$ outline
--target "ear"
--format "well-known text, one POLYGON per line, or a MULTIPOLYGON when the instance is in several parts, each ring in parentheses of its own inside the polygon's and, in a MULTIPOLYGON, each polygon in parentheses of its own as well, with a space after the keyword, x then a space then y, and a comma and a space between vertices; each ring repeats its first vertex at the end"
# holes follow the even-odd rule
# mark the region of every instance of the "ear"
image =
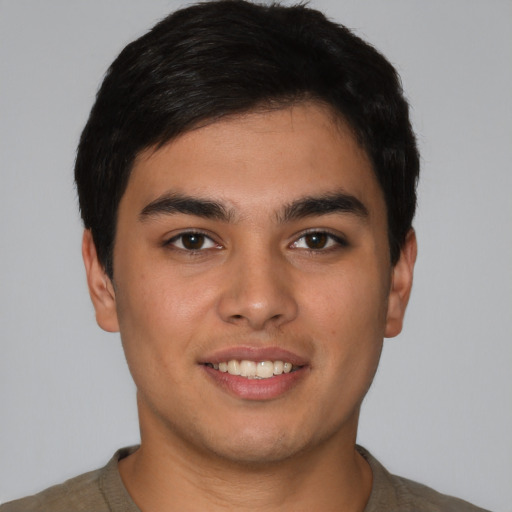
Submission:
POLYGON ((110 279, 105 272, 104 268, 98 259, 96 248, 90 230, 84 230, 82 245, 82 253, 87 277, 87 281, 90 295, 96 314, 96 320, 99 326, 104 330, 110 332, 115 332, 119 331, 119 326, 117 316, 115 293, 113 285, 110 279))
POLYGON ((401 332, 406 308, 408 303, 413 281, 413 274, 417 253, 417 243, 415 233, 412 228, 408 233, 398 261, 394 267, 392 273, 392 279, 388 302, 385 333, 385 337, 395 337, 401 332))

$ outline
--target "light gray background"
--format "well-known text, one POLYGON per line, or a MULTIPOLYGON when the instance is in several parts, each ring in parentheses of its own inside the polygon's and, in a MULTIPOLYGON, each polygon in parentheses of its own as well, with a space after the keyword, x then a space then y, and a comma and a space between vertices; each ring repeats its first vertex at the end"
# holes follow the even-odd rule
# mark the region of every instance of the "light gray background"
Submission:
MULTIPOLYGON (((419 139, 423 162, 417 229, 420 249, 415 285, 405 329, 400 337, 386 342, 381 367, 363 409, 359 442, 369 448, 390 470, 497 511, 512 511, 512 381, 512 197, 512 1, 420 0, 359 1, 313 0, 312 4, 348 26, 381 49, 398 68, 413 107, 412 116, 419 139)), ((0 344, 0 502, 31 493, 81 472, 103 465, 118 447, 139 441, 133 388, 117 336, 104 333, 96 326, 88 297, 80 254, 81 231, 72 177, 75 147, 104 70, 124 45, 183 2, 130 0, 0 0, 0 344)))

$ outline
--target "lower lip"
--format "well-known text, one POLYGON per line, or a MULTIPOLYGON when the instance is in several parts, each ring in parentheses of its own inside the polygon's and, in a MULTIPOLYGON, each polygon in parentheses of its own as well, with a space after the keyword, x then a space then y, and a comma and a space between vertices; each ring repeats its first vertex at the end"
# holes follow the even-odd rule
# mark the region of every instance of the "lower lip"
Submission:
POLYGON ((285 394, 298 384, 306 376, 307 367, 302 367, 292 372, 275 376, 267 379, 250 379, 220 371, 205 365, 201 365, 209 376, 223 390, 236 397, 247 400, 262 401, 275 399, 285 394))

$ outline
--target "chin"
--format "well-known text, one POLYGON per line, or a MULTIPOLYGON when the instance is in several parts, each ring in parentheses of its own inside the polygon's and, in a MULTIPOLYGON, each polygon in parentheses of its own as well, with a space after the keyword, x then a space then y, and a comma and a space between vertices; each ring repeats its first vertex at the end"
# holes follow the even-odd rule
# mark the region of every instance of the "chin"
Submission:
POLYGON ((241 429, 234 432, 223 432, 222 439, 209 439, 207 449, 226 461, 237 464, 253 466, 259 466, 281 462, 291 458, 306 449, 309 443, 307 437, 284 428, 275 428, 250 427, 241 429))
POLYGON ((238 439, 237 442, 225 447, 217 447, 215 451, 218 456, 226 461, 236 464, 247 466, 259 467, 271 464, 282 462, 292 457, 300 450, 295 447, 290 446, 280 438, 276 438, 262 442, 253 438, 238 439))

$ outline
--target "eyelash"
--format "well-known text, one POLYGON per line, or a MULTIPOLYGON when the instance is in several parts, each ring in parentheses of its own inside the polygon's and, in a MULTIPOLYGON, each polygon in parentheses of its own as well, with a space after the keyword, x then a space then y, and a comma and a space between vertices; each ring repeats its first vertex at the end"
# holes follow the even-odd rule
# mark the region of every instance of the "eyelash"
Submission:
MULTIPOLYGON (((341 248, 348 247, 348 243, 345 238, 325 230, 312 230, 301 234, 295 241, 288 245, 292 248, 305 250, 311 253, 329 252, 341 248), (326 247, 313 248, 311 247, 299 247, 299 243, 309 236, 326 237, 325 241, 326 247)), ((210 249, 220 249, 222 246, 216 242, 210 235, 200 231, 186 231, 178 234, 165 241, 163 245, 179 251, 183 251, 191 255, 198 255, 203 252, 210 249), (203 242, 199 248, 188 248, 183 244, 183 240, 187 235, 190 236, 202 237, 203 242), (203 247, 206 240, 209 240, 209 247, 203 247), (177 241, 181 241, 181 247, 177 246, 177 241)))
POLYGON ((198 255, 206 250, 211 249, 217 249, 221 248, 220 244, 219 244, 209 235, 203 232, 196 230, 192 231, 182 232, 174 236, 167 240, 163 243, 164 247, 168 247, 174 250, 182 251, 187 253, 191 255, 198 255), (212 246, 204 248, 203 246, 196 249, 187 248, 183 244, 183 240, 187 235, 193 237, 191 236, 202 237, 205 241, 208 240, 212 246), (179 247, 175 242, 181 241, 182 247, 179 247))
POLYGON ((302 249, 315 254, 329 252, 342 248, 346 248, 349 244, 345 238, 337 234, 335 234, 327 230, 311 230, 304 233, 299 237, 290 245, 291 247, 295 246, 295 248, 302 249), (306 247, 297 247, 300 241, 304 239, 309 236, 316 236, 324 236, 327 238, 326 243, 328 244, 327 247, 316 248, 306 247))

